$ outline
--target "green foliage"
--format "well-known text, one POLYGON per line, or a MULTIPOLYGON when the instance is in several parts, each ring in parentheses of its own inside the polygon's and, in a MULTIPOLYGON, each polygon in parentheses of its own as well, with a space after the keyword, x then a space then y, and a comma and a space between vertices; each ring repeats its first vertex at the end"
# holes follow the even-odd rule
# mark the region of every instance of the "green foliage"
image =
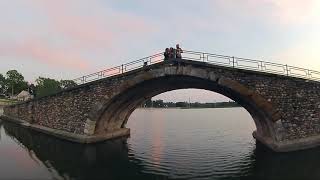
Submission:
POLYGON ((186 102, 177 102, 176 105, 176 107, 187 107, 188 105, 188 103, 186 102))
POLYGON ((17 94, 21 92, 22 90, 26 90, 28 87, 28 85, 26 81, 24 81, 24 79, 23 75, 16 70, 9 70, 6 74, 4 89, 5 92, 9 94, 17 94))
POLYGON ((56 81, 58 80, 48 78, 40 77, 36 80, 37 86, 31 85, 28 88, 28 84, 24 79, 23 75, 16 70, 9 70, 6 74, 5 76, 1 74, 0 75, 0 95, 3 94, 11 94, 15 95, 19 93, 23 90, 27 90, 31 93, 35 91, 35 96, 40 97, 55 93, 63 89, 69 88, 73 87, 77 85, 74 81, 70 80, 64 80, 56 81))
POLYGON ((160 107, 158 108, 164 107, 164 104, 163 100, 155 100, 153 104, 154 107, 160 107))
POLYGON ((60 87, 63 89, 70 88, 78 85, 72 80, 61 80, 60 83, 60 87))
POLYGON ((39 77, 36 81, 37 84, 36 89, 36 97, 41 97, 56 93, 63 89, 69 88, 73 87, 77 85, 74 81, 70 80, 62 80, 58 81, 54 79, 39 77))
POLYGON ((153 103, 150 97, 147 101, 146 99, 144 106, 147 107, 152 107, 152 103, 153 103))
POLYGON ((40 78, 36 79, 37 86, 36 87, 36 95, 37 97, 41 97, 55 93, 61 90, 60 83, 60 82, 54 79, 46 78, 42 77, 38 77, 40 78))

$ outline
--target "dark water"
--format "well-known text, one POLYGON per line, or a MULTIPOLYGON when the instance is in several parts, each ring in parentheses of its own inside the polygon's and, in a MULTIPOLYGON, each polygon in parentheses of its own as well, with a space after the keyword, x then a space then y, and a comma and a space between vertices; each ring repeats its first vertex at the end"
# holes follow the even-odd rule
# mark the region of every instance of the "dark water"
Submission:
POLYGON ((68 142, 25 129, 9 123, 0 122, 0 179, 320 179, 320 148, 290 153, 273 153, 261 145, 256 143, 251 134, 255 127, 249 114, 241 108, 223 109, 139 109, 134 112, 129 121, 128 125, 131 129, 131 137, 127 139, 119 139, 93 145, 84 145, 68 142))

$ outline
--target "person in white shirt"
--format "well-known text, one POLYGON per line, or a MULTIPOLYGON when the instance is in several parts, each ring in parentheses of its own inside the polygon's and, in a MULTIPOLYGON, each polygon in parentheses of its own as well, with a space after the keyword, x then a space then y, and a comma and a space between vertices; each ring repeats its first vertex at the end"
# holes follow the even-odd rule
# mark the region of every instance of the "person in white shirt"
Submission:
POLYGON ((177 58, 181 59, 182 57, 182 55, 180 55, 184 52, 183 51, 179 46, 179 44, 177 44, 176 47, 176 58, 177 58))

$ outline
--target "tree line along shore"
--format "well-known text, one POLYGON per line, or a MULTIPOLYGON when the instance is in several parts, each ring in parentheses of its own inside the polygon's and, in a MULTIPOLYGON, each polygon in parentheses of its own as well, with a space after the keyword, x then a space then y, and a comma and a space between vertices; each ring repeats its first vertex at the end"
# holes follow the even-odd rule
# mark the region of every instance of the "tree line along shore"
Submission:
POLYGON ((233 101, 225 102, 217 102, 209 103, 191 102, 193 103, 187 102, 165 102, 162 100, 152 100, 150 99, 145 102, 145 103, 141 105, 141 108, 185 108, 183 109, 190 108, 218 108, 237 107, 241 107, 239 104, 233 101))
POLYGON ((25 91, 29 92, 33 97, 42 97, 51 94, 55 93, 63 89, 75 86, 77 85, 74 81, 70 80, 57 80, 49 78, 43 77, 39 77, 34 81, 35 85, 26 81, 23 75, 16 70, 10 70, 3 74, 0 73, 0 99, 1 99, 0 103, 4 104, 9 102, 9 103, 13 102, 14 97, 18 95, 20 92, 25 91))

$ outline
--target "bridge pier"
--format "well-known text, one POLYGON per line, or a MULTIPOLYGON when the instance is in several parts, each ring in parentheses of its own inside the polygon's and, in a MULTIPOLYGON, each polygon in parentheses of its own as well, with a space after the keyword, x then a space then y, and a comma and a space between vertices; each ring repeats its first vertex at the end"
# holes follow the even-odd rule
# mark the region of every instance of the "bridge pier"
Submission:
POLYGON ((31 124, 22 120, 10 117, 5 116, 1 116, 0 121, 2 120, 17 124, 18 125, 22 127, 44 133, 45 134, 49 135, 65 140, 78 143, 82 143, 86 144, 102 142, 107 140, 114 139, 122 137, 129 137, 130 135, 130 129, 128 128, 123 128, 106 133, 97 135, 77 134, 61 130, 59 130, 42 126, 34 124, 31 124))
POLYGON ((306 149, 313 148, 320 146, 320 135, 303 138, 294 140, 288 141, 277 142, 267 138, 259 136, 259 135, 255 130, 253 133, 253 137, 258 141, 271 149, 276 152, 286 152, 302 150, 306 149))

